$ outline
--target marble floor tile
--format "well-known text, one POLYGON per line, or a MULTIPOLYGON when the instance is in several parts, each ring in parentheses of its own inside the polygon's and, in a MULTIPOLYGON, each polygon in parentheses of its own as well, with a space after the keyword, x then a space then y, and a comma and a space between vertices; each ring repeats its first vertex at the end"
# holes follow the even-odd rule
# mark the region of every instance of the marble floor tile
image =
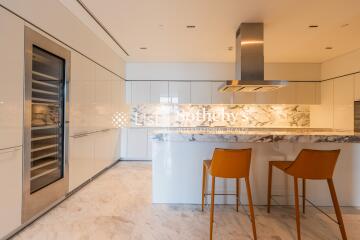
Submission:
MULTIPOLYGON (((115 166, 35 222, 13 237, 14 240, 104 240, 110 239, 119 240, 180 240, 184 239, 191 240, 209 239, 209 209, 201 213, 201 205, 167 205, 151 203, 151 162, 121 162, 115 166)), ((266 213, 266 208, 258 205, 255 209, 258 239, 281 240, 296 239, 294 212, 293 207, 273 207, 271 215, 266 213)), ((216 206, 215 211, 214 239, 234 240, 239 239, 252 239, 251 225, 247 216, 247 210, 246 206, 237 213, 233 206, 216 206)), ((309 240, 318 239, 328 240, 342 239, 336 224, 313 208, 309 207, 306 214, 302 216, 302 237, 309 240)), ((349 239, 360 239, 360 210, 346 207, 342 209, 347 232, 349 239)), ((335 217, 332 208, 324 208, 331 216, 335 217)))

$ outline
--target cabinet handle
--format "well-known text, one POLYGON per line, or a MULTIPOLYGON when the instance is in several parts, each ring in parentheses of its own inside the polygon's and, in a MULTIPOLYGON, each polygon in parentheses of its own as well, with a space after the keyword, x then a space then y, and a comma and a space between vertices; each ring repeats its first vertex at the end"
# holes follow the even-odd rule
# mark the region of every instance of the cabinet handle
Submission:
POLYGON ((21 150, 21 146, 15 146, 17 147, 12 147, 8 148, 0 149, 0 154, 10 153, 15 152, 21 150))
POLYGON ((80 138, 85 137, 89 135, 90 134, 86 133, 84 134, 80 134, 72 136, 74 138, 80 138))

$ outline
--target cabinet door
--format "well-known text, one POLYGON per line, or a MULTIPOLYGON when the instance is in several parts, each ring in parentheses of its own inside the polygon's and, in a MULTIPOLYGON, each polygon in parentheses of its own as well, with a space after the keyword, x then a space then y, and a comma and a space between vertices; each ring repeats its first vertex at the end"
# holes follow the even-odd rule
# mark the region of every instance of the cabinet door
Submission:
POLYGON ((190 82, 169 82, 169 96, 172 104, 185 104, 190 103, 190 82))
POLYGON ((347 76, 334 79, 334 128, 336 129, 349 130, 353 130, 354 126, 354 106, 353 108, 354 102, 354 76, 347 76))
POLYGON ((0 202, 0 239, 1 239, 15 229, 21 225, 22 194, 22 151, 21 147, 4 150, 0 150, 0 189, 1 193, 0 202))
POLYGON ((104 130, 104 131, 94 134, 95 139, 94 152, 94 157, 95 159, 94 164, 95 170, 95 174, 99 172, 108 166, 109 166, 112 161, 112 155, 113 153, 111 152, 113 141, 112 143, 111 134, 111 130, 104 130))
MULTIPOLYGON (((121 112, 125 103, 125 92, 124 81, 120 79, 113 77, 113 78, 111 82, 111 118, 117 113, 121 112)), ((112 127, 116 127, 118 126, 112 125, 112 127)))
POLYGON ((84 57, 76 53, 73 52, 71 62, 72 65, 71 70, 71 83, 69 97, 69 103, 70 122, 71 122, 69 130, 71 136, 78 134, 89 132, 94 130, 95 121, 94 112, 94 107, 96 106, 95 99, 95 65, 84 57))
POLYGON ((256 103, 259 104, 275 104, 277 103, 278 95, 278 90, 271 90, 273 91, 261 92, 256 93, 256 103))
POLYGON ((317 83, 313 82, 299 82, 297 83, 296 84, 296 98, 295 102, 298 104, 315 104, 317 101, 317 83))
POLYGON ((81 137, 70 137, 69 148, 69 187, 70 191, 71 191, 78 187, 93 176, 95 171, 94 168, 95 161, 94 156, 94 135, 88 135, 81 137))
POLYGON ((122 143, 122 129, 112 129, 111 136, 112 141, 111 150, 111 156, 112 158, 110 164, 114 162, 119 160, 122 156, 121 157, 122 143))
POLYGON ((106 129, 111 127, 111 77, 110 73, 106 70, 99 66, 96 66, 95 70, 95 102, 96 104, 94 109, 96 114, 95 119, 95 129, 98 130, 106 129))
POLYGON ((238 92, 233 94, 234 103, 239 104, 252 104, 256 103, 256 93, 248 92, 238 92))
POLYGON ((147 160, 148 158, 148 130, 146 129, 142 129, 130 128, 128 129, 127 130, 127 159, 132 160, 147 160))
POLYGON ((23 22, 13 15, 9 13, 2 8, 0 8, 0 30, 1 34, 0 41, 0 50, 2 57, 0 58, 1 74, 0 99, 0 149, 22 145, 23 117, 23 94, 24 50, 24 27, 23 22))
POLYGON ((150 98, 151 98, 150 102, 153 103, 169 103, 169 83, 166 81, 151 81, 150 86, 150 98))
POLYGON ((131 88, 132 92, 131 96, 132 100, 132 104, 146 104, 150 103, 150 81, 132 81, 132 85, 131 88))
POLYGON ((359 101, 360 99, 360 73, 359 73, 355 75, 354 80, 354 100, 359 101))
POLYGON ((130 81, 126 81, 125 84, 125 91, 126 99, 125 97, 126 101, 126 104, 131 104, 132 102, 132 82, 130 81))
POLYGON ((332 128, 334 127, 333 123, 334 117, 333 119, 334 113, 334 80, 327 80, 329 81, 325 81, 321 82, 320 87, 320 92, 319 96, 320 100, 320 105, 312 105, 310 109, 311 109, 310 120, 311 118, 311 127, 318 128, 332 128))
POLYGON ((220 92, 218 89, 225 83, 223 82, 212 82, 212 86, 211 92, 212 90, 211 99, 211 103, 214 104, 230 104, 232 99, 232 94, 228 92, 220 92))
POLYGON ((212 86, 211 82, 191 82, 191 103, 194 104, 211 104, 211 100, 212 86))
POLYGON ((296 104, 296 83, 289 82, 287 86, 286 86, 274 91, 277 91, 277 103, 280 104, 296 104))

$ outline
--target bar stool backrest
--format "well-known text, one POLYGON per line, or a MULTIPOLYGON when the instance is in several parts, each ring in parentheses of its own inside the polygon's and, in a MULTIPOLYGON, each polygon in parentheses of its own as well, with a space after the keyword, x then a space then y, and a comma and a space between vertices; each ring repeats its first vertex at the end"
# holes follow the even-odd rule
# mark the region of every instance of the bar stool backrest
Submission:
POLYGON ((214 151, 212 160, 210 168, 210 172, 212 176, 224 178, 241 178, 249 176, 251 159, 251 149, 224 149, 216 148, 214 151))
POLYGON ((309 179, 328 179, 332 178, 335 167, 340 151, 341 150, 319 150, 303 149, 299 154, 295 160, 285 171, 289 174, 295 177, 309 179))

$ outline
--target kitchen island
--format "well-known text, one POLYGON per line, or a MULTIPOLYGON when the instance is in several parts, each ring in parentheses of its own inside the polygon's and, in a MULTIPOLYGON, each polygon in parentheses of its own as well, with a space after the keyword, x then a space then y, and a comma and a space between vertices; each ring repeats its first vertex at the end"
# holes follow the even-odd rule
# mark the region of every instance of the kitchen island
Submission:
MULTIPOLYGON (((355 157, 360 155, 360 136, 350 131, 337 131, 329 129, 306 129, 292 128, 285 129, 233 128, 188 128, 190 129, 162 130, 155 130, 152 137, 153 185, 153 203, 172 203, 201 204, 202 160, 211 159, 214 148, 252 148, 251 181, 254 203, 260 205, 266 205, 268 160, 294 160, 302 148, 317 149, 342 149, 335 170, 334 179, 341 205, 354 206, 360 206, 360 186, 356 184, 360 179, 358 172, 360 172, 360 159, 355 157)), ((281 204, 292 204, 292 181, 282 173, 275 170, 273 178, 273 195, 287 195, 283 197, 275 197, 276 201, 281 204)), ((310 200, 322 206, 332 206, 331 200, 325 181, 309 181, 307 193, 310 200)), ((216 193, 235 193, 235 180, 216 179, 216 193)), ((215 203, 232 204, 235 200, 235 196, 216 196, 215 203)), ((241 195, 241 201, 247 204, 246 193, 241 195)), ((241 189, 241 194, 245 189, 242 182, 241 189)))

